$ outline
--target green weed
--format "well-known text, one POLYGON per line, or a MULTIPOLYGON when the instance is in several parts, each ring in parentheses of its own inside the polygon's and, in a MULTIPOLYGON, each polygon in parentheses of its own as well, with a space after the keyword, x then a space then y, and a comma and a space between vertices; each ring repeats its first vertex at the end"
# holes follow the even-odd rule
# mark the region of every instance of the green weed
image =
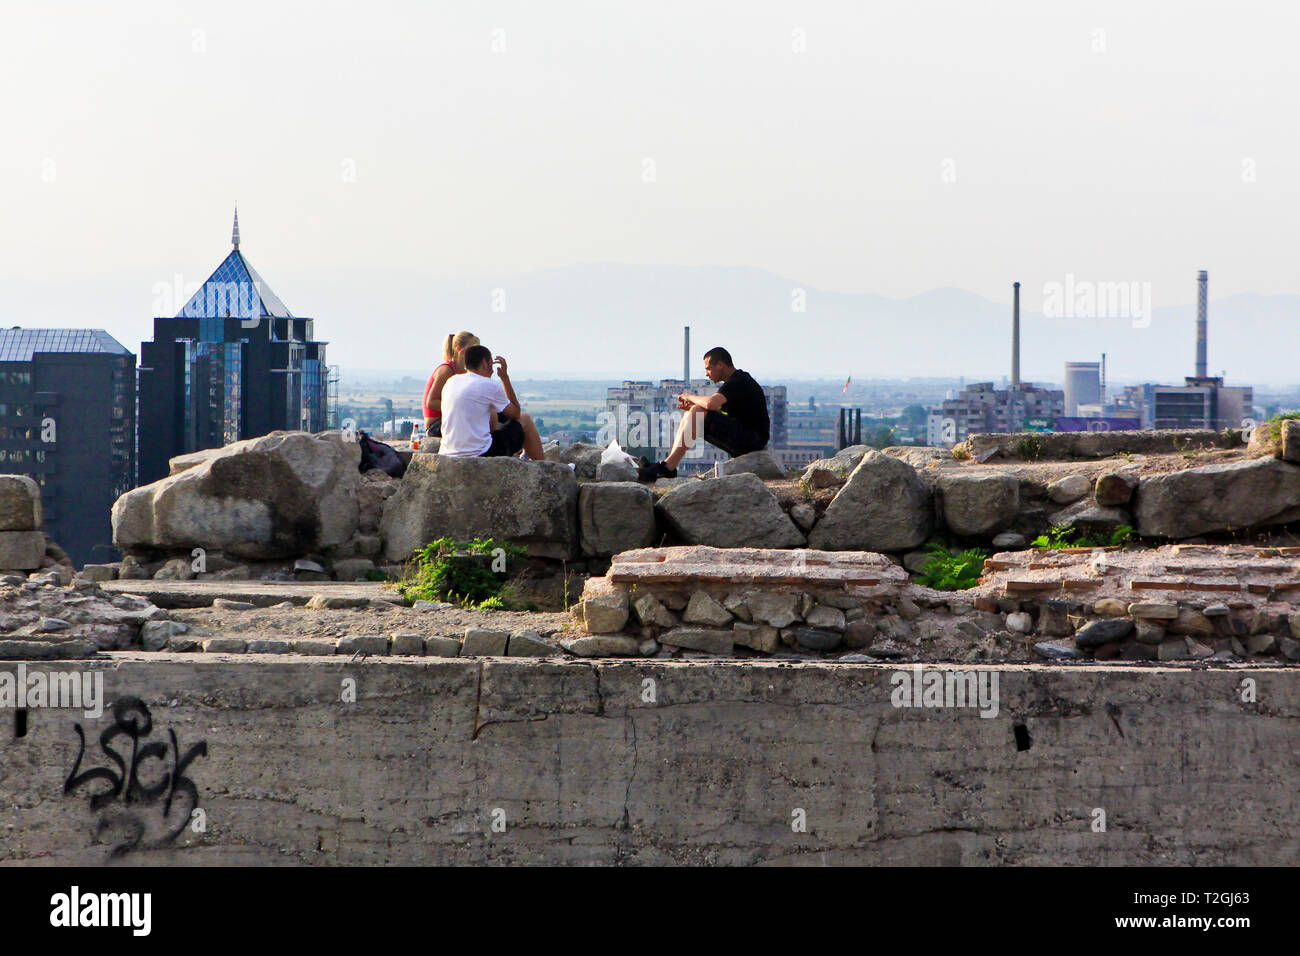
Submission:
POLYGON ((932 556, 920 570, 916 583, 938 590, 964 590, 976 586, 983 571, 985 559, 989 556, 987 552, 979 549, 968 549, 955 556, 940 545, 933 545, 930 550, 932 556))
POLYGON ((1035 538, 1031 543, 1033 547, 1043 549, 1058 549, 1088 547, 1122 547, 1131 543, 1135 536, 1135 529, 1127 525, 1121 525, 1113 530, 1109 535, 1088 535, 1064 526, 1052 526, 1046 533, 1035 538))
POLYGON ((445 537, 432 542, 413 554, 412 576, 398 585, 399 592, 409 600, 426 600, 449 601, 466 606, 481 607, 494 598, 504 606, 499 596, 506 582, 526 556, 526 548, 506 542, 501 544, 490 538, 461 543, 445 537))

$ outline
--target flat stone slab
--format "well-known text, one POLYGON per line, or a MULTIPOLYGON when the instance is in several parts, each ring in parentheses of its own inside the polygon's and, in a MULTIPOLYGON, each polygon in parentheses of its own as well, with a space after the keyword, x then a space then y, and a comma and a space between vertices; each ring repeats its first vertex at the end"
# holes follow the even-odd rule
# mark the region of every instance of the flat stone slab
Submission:
POLYGON ((208 607, 218 598, 252 604, 258 607, 270 607, 287 601, 297 605, 306 605, 315 595, 323 595, 327 598, 361 602, 379 600, 405 606, 405 600, 394 590, 378 582, 279 582, 257 581, 216 581, 115 580, 102 582, 101 586, 108 592, 141 595, 160 608, 181 609, 208 607))
POLYGON ((717 582, 758 585, 799 584, 826 586, 853 586, 904 585, 908 579, 907 572, 880 553, 870 552, 736 548, 728 549, 699 546, 641 549, 615 555, 607 578, 615 583, 661 584, 695 582, 717 582))
POLYGON ((1043 598, 1075 591, 1088 591, 1087 600, 1110 598, 1140 606, 1135 616, 1143 616, 1143 607, 1199 599, 1208 603, 1239 600, 1241 607, 1273 601, 1293 603, 1300 599, 1300 555, 1289 549, 1271 549, 1245 545, 1204 546, 1198 545, 1166 545, 1156 548, 1112 548, 1040 549, 998 553, 986 561, 981 586, 972 593, 999 594, 1015 597, 1043 598))

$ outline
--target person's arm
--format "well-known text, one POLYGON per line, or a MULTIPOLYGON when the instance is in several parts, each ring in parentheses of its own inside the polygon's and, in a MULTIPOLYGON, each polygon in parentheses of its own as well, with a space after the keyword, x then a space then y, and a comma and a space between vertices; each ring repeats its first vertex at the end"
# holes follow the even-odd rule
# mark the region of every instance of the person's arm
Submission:
POLYGON ((497 366, 497 373, 509 403, 500 412, 512 419, 518 419, 521 413, 521 407, 509 378, 507 363, 503 356, 497 356, 493 363, 497 366))
POLYGON ((424 397, 424 408, 441 410, 441 395, 443 387, 452 373, 450 369, 445 366, 441 366, 435 371, 434 376, 424 397))
POLYGON ((679 395, 678 409, 685 410, 692 406, 703 408, 707 411, 718 410, 726 403, 726 397, 721 391, 708 396, 685 394, 679 395))

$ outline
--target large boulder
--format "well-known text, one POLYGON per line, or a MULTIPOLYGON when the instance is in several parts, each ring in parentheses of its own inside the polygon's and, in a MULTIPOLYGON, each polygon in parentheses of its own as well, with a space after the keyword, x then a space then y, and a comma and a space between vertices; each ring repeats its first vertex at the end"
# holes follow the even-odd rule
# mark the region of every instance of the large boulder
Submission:
POLYGON ((599 445, 577 442, 561 450, 558 457, 560 462, 567 465, 572 464, 575 475, 581 481, 593 481, 597 480, 601 457, 604 449, 599 445))
POLYGON ((596 480, 600 482, 635 482, 638 478, 638 467, 630 461, 625 459, 599 463, 596 480))
POLYGON ((41 567, 46 551, 46 537, 41 531, 0 531, 0 569, 7 570, 31 571, 41 567))
POLYGON ((1099 505, 1093 499, 1089 498, 1077 502, 1065 508, 1051 513, 1049 519, 1051 526, 1064 528, 1086 535, 1109 535, 1121 526, 1129 524, 1131 519, 1124 509, 1099 505))
POLYGON ((1094 497, 1098 505, 1105 507, 1117 507, 1126 505, 1131 501, 1132 495, 1139 482, 1137 475, 1120 472, 1110 472, 1098 476, 1095 483, 1094 497))
POLYGON ((1136 491, 1134 513, 1138 532, 1141 536, 1184 538, 1215 532, 1285 523, 1300 518, 1300 467, 1275 458, 1260 458, 1247 461, 1212 465, 1143 478, 1136 491))
POLYGON ((771 451, 767 449, 763 449, 733 458, 723 464, 723 473, 729 475, 752 473, 764 480, 779 480, 785 478, 785 472, 771 451))
POLYGON ((862 460, 863 456, 871 449, 865 445, 853 445, 840 450, 832 457, 811 462, 804 471, 800 481, 813 488, 829 487, 843 483, 847 479, 862 460))
POLYGON ((873 450, 865 450, 858 464, 809 535, 809 547, 821 550, 904 551, 914 549, 929 537, 934 522, 930 492, 911 465, 873 450))
POLYGON ((211 448, 176 456, 169 460, 169 475, 175 475, 199 465, 223 451, 221 448, 211 448))
POLYGON ((578 516, 582 554, 588 557, 613 555, 628 550, 645 547, 653 543, 655 521, 653 495, 647 486, 634 482, 584 483, 579 490, 578 503, 578 516))
POLYGON ((888 456, 897 458, 918 469, 925 468, 935 465, 958 465, 952 452, 947 448, 928 446, 889 446, 881 449, 882 453, 888 456))
POLYGON ((363 534, 377 534, 382 516, 385 501, 394 494, 400 486, 400 479, 396 479, 379 469, 374 468, 361 475, 357 491, 358 497, 358 521, 359 531, 363 534))
POLYGON ((758 476, 747 473, 700 481, 689 481, 673 488, 659 499, 656 509, 685 543, 727 548, 747 547, 762 548, 802 547, 806 541, 804 535, 783 511, 774 495, 758 476))
POLYGON ((112 510, 113 544, 122 549, 188 550, 196 546, 248 558, 272 558, 313 553, 348 541, 358 529, 359 446, 335 436, 316 436, 303 432, 274 432, 260 438, 245 440, 223 447, 176 474, 128 492, 116 501, 112 510))
POLYGON ((1063 477, 1048 484, 1046 490, 1047 497, 1053 502, 1063 505, 1069 505, 1085 497, 1092 489, 1092 484, 1087 476, 1075 474, 1063 477))
POLYGON ((1260 457, 1265 456, 1282 457, 1282 446, 1283 436, 1281 427, 1274 431, 1274 423, 1263 422, 1248 430, 1247 455, 1251 457, 1260 457))
POLYGON ((576 557, 578 542, 577 502, 579 485, 572 469, 560 462, 528 461, 512 457, 460 458, 437 455, 414 455, 396 493, 386 501, 380 529, 385 541, 385 557, 398 562, 436 538, 449 537, 461 541, 490 537, 525 546, 531 556, 564 559, 576 557))
POLYGON ((981 474, 945 474, 937 480, 943 520, 949 530, 961 536, 985 536, 995 534, 1011 525, 1019 511, 1019 480, 1012 475, 997 473, 981 474))
POLYGON ((1280 424, 1281 450, 1281 456, 1284 460, 1295 463, 1300 463, 1300 420, 1292 419, 1284 419, 1280 424))
POLYGON ((24 475, 0 475, 0 531, 30 532, 41 530, 43 517, 40 486, 31 478, 24 475))

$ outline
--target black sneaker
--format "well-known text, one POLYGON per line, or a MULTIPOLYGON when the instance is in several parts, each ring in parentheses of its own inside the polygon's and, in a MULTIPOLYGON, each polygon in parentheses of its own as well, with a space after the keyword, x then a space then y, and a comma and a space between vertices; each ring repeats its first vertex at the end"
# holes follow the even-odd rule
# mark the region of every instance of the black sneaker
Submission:
POLYGON ((677 477, 677 470, 668 468, 664 462, 657 462, 652 465, 640 468, 638 472, 638 480, 647 483, 652 483, 661 478, 673 478, 677 477))

